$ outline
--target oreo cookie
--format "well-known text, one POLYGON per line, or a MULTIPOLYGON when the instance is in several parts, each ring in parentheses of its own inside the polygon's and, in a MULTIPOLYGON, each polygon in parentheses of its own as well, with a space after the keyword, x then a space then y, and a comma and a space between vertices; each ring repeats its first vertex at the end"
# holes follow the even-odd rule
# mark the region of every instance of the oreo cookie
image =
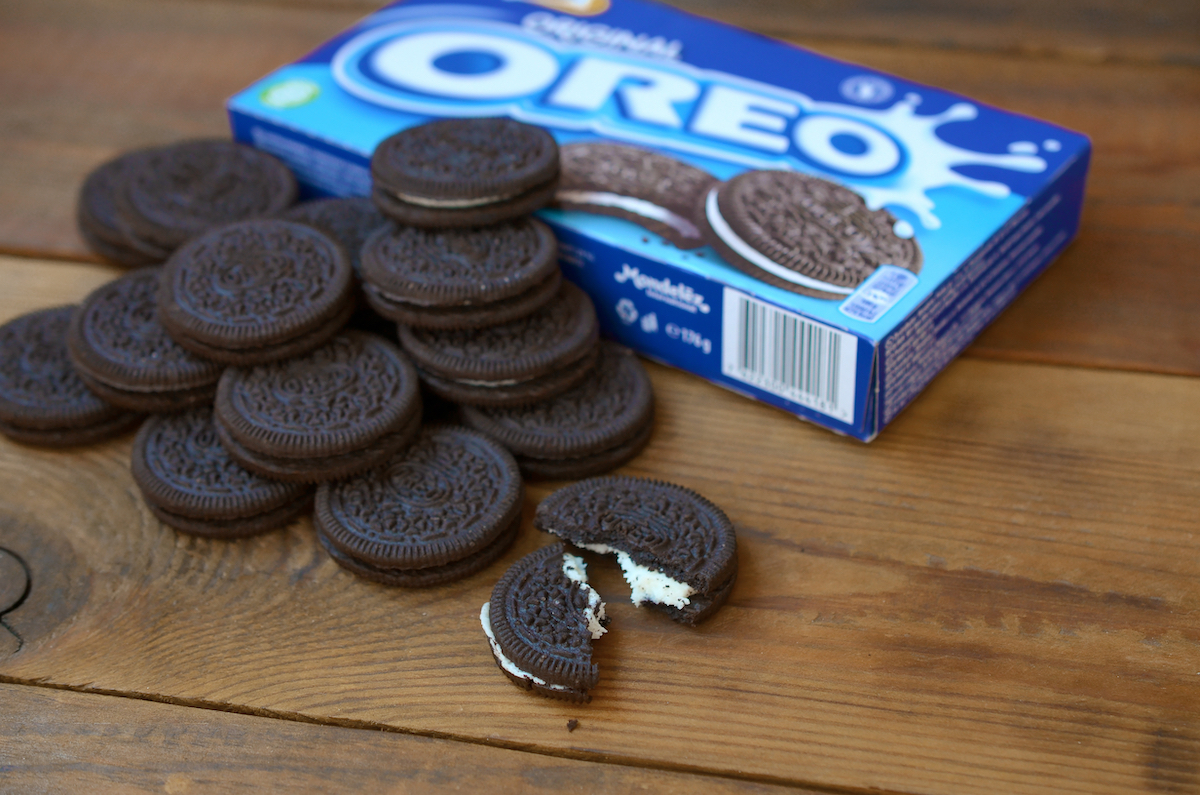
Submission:
POLYGON ((397 346, 378 336, 356 331, 344 331, 322 346, 304 356, 248 368, 231 367, 220 378, 215 404, 217 435, 232 458, 247 469, 270 478, 292 482, 311 483, 348 477, 383 463, 415 438, 420 425, 421 408, 416 370, 397 346))
POLYGON ((525 406, 509 408, 462 406, 463 421, 497 439, 513 453, 524 475, 531 478, 582 478, 597 475, 617 467, 636 456, 649 440, 653 425, 654 397, 651 382, 642 364, 631 350, 614 342, 602 342, 594 371, 584 382, 555 397, 525 406))
POLYGON ((851 293, 882 264, 889 264, 918 273, 924 260, 911 226, 884 209, 870 210, 860 195, 840 185, 795 171, 747 171, 707 191, 697 213, 709 243, 734 267, 765 282, 793 292, 830 300, 841 300, 851 293))
POLYGON ((371 172, 373 180, 372 198, 383 213, 406 225, 433 227, 483 226, 524 216, 551 202, 559 177, 559 152, 554 138, 543 129, 506 118, 442 119, 404 130, 379 143, 371 159, 371 172))
POLYGON ((325 198, 307 201, 294 206, 278 216, 283 219, 313 226, 340 244, 347 255, 355 277, 361 277, 361 249, 369 237, 378 230, 387 225, 388 221, 368 198, 361 197, 325 198))
POLYGON ((485 568, 508 548, 519 530, 524 489, 513 456, 489 437, 467 428, 448 426, 426 426, 412 445, 363 475, 321 485, 317 494, 314 520, 321 542, 338 564, 364 578, 393 586, 424 587, 460 579, 485 568))
POLYGON ((158 320, 156 301, 162 268, 142 268, 99 287, 90 294, 74 314, 67 333, 68 352, 78 374, 92 391, 114 405, 139 412, 167 412, 212 402, 223 366, 195 355, 175 342, 158 320))
POLYGON ((363 277, 365 297, 378 314, 407 326, 436 329, 475 328, 500 324, 532 314, 555 297, 562 277, 557 262, 557 244, 552 232, 542 221, 524 218, 487 227, 436 229, 392 225, 376 232, 363 247, 363 277))
POLYGON ((193 240, 173 254, 164 269, 158 296, 159 318, 173 338, 185 348, 203 357, 228 364, 247 366, 301 355, 321 345, 346 324, 354 308, 352 271, 345 251, 333 240, 312 226, 283 220, 254 220, 225 225, 193 240))
POLYGON ((295 202, 298 188, 295 178, 282 162, 261 150, 227 140, 196 140, 142 151, 130 160, 114 194, 116 218, 127 236, 168 252, 172 251, 190 239, 220 225, 246 219, 277 214, 295 202))
POLYGON ((733 525, 721 509, 690 489, 664 482, 621 476, 610 476, 580 481, 550 494, 538 507, 534 520, 535 528, 557 535, 576 546, 599 553, 615 553, 631 590, 634 605, 648 604, 684 624, 695 624, 711 616, 727 600, 737 577, 737 545, 733 525))
POLYGON ((578 210, 621 218, 639 225, 665 238, 681 249, 692 249, 706 244, 703 234, 693 217, 697 204, 718 179, 707 172, 663 154, 638 147, 606 142, 582 142, 565 145, 561 148, 562 178, 555 195, 555 203, 564 209, 578 210))
POLYGON ((78 376, 68 356, 66 336, 74 306, 63 306, 33 312, 11 320, 0 327, 0 432, 15 441, 44 446, 63 447, 93 443, 118 435, 134 427, 141 421, 142 415, 116 407, 94 394, 78 376))
POLYGON ((606 633, 605 606, 596 591, 587 584, 585 564, 580 558, 565 552, 562 543, 556 543, 531 553, 512 565, 495 586, 489 601, 482 606, 480 620, 498 667, 516 686, 554 698, 575 702, 591 701, 590 691, 598 684, 600 670, 592 660, 592 641, 606 633))
POLYGON ((269 480, 247 470, 236 463, 219 443, 210 408, 204 407, 174 414, 153 417, 145 422, 135 438, 131 458, 131 472, 151 511, 164 523, 190 534, 216 538, 235 538, 258 534, 282 527, 306 512, 312 501, 312 489, 305 486, 269 480))
POLYGON ((137 267, 161 263, 170 255, 171 249, 140 240, 120 221, 115 197, 125 184, 132 166, 144 152, 126 153, 102 164, 86 177, 79 192, 76 208, 76 218, 78 231, 90 250, 111 263, 129 267, 137 267))
POLYGON ((477 329, 439 330, 398 326, 401 344, 417 363, 423 381, 431 391, 447 400, 466 405, 506 406, 522 405, 543 400, 566 391, 586 378, 594 364, 598 346, 598 325, 594 307, 589 297, 571 283, 564 281, 553 300, 533 314, 504 324, 477 329))

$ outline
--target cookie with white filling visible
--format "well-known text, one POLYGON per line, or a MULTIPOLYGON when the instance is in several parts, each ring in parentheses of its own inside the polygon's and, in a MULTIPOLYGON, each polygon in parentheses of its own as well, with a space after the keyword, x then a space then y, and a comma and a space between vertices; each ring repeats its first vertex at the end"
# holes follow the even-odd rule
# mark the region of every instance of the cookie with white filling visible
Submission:
POLYGON ((534 518, 535 528, 557 535, 575 546, 604 554, 614 553, 632 590, 631 598, 635 605, 648 604, 681 623, 696 624, 711 616, 727 600, 737 577, 737 545, 733 525, 721 509, 692 490, 669 483, 615 475, 580 481, 552 493, 539 505, 534 518))
POLYGON ((604 603, 587 582, 585 563, 579 558, 566 552, 560 542, 531 553, 514 564, 494 587, 490 600, 481 607, 480 620, 498 666, 515 685, 549 697, 576 702, 591 701, 590 691, 598 683, 599 671, 592 659, 592 641, 604 635, 607 622, 604 603))
POLYGON ((562 178, 554 202, 563 209, 578 210, 625 219, 656 233, 682 249, 696 248, 706 244, 702 233, 692 217, 697 202, 718 179, 707 172, 666 155, 639 147, 596 141, 569 144, 561 148, 562 178))

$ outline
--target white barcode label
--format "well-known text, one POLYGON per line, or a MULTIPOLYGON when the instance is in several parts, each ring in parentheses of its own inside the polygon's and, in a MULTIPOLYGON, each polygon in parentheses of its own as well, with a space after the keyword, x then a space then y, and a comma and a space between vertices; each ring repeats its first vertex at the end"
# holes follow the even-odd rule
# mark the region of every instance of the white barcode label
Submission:
POLYGON ((723 299, 722 374, 757 387, 767 392, 848 423, 853 422, 856 380, 857 338, 853 335, 807 319, 725 287, 723 299))

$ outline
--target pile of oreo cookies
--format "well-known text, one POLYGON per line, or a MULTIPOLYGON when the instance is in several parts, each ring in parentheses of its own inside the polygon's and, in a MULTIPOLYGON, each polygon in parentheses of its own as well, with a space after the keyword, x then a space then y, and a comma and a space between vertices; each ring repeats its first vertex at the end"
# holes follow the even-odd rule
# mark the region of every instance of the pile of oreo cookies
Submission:
POLYGON ((227 141, 197 141, 129 153, 101 166, 84 182, 77 211, 81 234, 101 257, 138 268, 92 292, 81 305, 33 313, 0 327, 0 432, 27 443, 66 446, 98 441, 141 424, 132 455, 132 473, 152 513, 183 532, 229 539, 284 526, 316 504, 315 522, 321 542, 338 563, 363 577, 396 585, 428 585, 467 575, 496 559, 517 535, 524 492, 521 475, 577 478, 618 466, 644 447, 652 427, 653 397, 645 371, 630 351, 599 340, 595 311, 586 295, 561 277, 555 239, 546 225, 527 214, 550 200, 559 181, 559 153, 553 138, 540 129, 500 118, 435 123, 396 135, 378 148, 374 199, 326 199, 295 205, 296 181, 286 167, 267 154, 227 141), (463 406, 459 419, 473 427, 422 426, 426 395, 463 406))

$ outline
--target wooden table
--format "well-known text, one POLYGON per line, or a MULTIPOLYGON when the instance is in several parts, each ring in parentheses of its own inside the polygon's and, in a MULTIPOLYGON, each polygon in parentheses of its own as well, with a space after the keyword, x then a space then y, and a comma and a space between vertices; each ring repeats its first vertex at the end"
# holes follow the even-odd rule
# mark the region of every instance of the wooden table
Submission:
MULTIPOLYGON (((685 7, 1083 131, 1094 137, 1095 159, 1080 238, 1061 259, 870 446, 845 439, 676 371, 650 367, 661 406, 654 441, 626 472, 669 479, 701 491, 726 509, 739 530, 742 575, 728 607, 701 629, 687 629, 624 604, 617 566, 597 560, 592 573, 614 616, 613 632, 595 645, 602 678, 591 705, 570 706, 520 693, 495 670, 476 615, 503 566, 548 541, 527 520, 553 484, 530 487, 522 536, 502 563, 459 584, 423 591, 388 590, 353 578, 319 552, 308 520, 260 539, 227 544, 188 538, 160 525, 142 504, 128 474, 129 438, 71 453, 0 445, 0 790, 193 792, 243 789, 419 791, 1042 793, 1200 793, 1200 166, 1200 7, 1193 0, 940 3, 685 0, 685 7)), ((77 300, 117 271, 96 264, 73 230, 73 197, 84 173, 121 149, 225 131, 222 98, 327 38, 373 7, 370 0, 0 0, 0 321, 38 307, 77 300)))

